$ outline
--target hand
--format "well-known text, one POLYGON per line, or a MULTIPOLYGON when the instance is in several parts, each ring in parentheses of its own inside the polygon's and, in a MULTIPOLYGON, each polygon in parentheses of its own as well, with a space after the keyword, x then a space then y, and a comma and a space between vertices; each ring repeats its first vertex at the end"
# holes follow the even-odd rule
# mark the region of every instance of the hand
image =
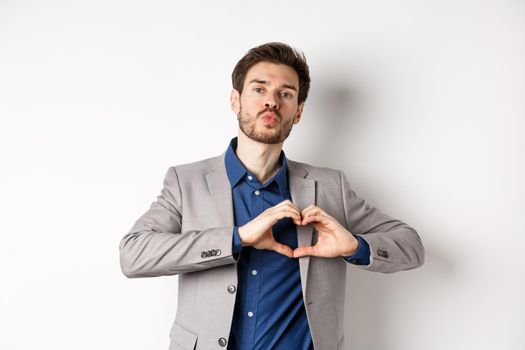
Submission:
POLYGON ((254 219, 243 226, 239 227, 238 231, 242 246, 252 246, 257 249, 262 249, 273 250, 291 258, 293 257, 293 250, 288 246, 280 243, 275 240, 272 230, 272 226, 282 219, 286 217, 292 218, 293 222, 297 225, 301 225, 301 214, 299 211, 290 200, 286 200, 273 207, 267 209, 254 219))
POLYGON ((335 219, 329 215, 320 208, 314 205, 310 205, 301 212, 302 218, 301 225, 306 225, 313 222, 314 227, 318 233, 318 238, 317 243, 313 246, 298 247, 293 252, 293 257, 296 258, 308 255, 322 257, 328 257, 349 256, 354 254, 358 247, 358 240, 335 219))

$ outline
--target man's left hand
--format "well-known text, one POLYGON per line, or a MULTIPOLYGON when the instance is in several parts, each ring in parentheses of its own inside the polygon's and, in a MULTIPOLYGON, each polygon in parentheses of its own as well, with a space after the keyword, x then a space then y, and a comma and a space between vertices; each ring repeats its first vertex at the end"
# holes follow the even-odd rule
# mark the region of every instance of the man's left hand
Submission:
POLYGON ((296 258, 308 255, 322 257, 328 257, 349 256, 354 254, 358 247, 358 240, 334 218, 329 215, 322 209, 312 204, 304 209, 301 213, 302 219, 301 225, 305 225, 312 223, 318 234, 318 238, 317 243, 313 246, 305 246, 296 248, 293 252, 293 257, 296 258))

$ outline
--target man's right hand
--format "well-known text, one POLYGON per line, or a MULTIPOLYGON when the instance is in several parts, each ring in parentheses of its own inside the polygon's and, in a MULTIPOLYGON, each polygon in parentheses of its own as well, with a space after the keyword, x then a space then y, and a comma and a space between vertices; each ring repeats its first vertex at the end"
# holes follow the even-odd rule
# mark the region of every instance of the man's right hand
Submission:
POLYGON ((257 249, 273 250, 288 257, 293 257, 293 249, 286 245, 280 243, 275 240, 272 230, 272 226, 282 219, 286 217, 292 218, 293 222, 297 225, 301 225, 302 220, 300 211, 293 204, 289 199, 267 209, 254 219, 239 228, 238 231, 242 246, 252 246, 257 249))

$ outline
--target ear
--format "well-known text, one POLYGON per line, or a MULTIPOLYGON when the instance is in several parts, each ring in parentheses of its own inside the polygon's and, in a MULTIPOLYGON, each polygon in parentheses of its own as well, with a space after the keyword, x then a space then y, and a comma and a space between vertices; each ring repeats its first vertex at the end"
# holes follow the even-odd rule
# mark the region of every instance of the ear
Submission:
POLYGON ((236 114, 238 114, 240 110, 240 95, 237 89, 232 89, 230 96, 230 104, 232 111, 236 114))
POLYGON ((302 115, 304 106, 304 102, 302 102, 302 103, 298 105, 296 113, 294 117, 294 119, 293 123, 295 124, 299 123, 300 120, 302 115))

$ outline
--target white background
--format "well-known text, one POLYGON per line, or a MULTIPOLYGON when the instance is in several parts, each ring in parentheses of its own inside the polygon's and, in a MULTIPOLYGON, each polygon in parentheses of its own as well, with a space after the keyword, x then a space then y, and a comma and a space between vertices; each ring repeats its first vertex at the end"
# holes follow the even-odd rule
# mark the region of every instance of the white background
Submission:
POLYGON ((120 271, 118 245, 121 238, 158 195, 168 166, 219 155, 237 131, 236 116, 229 110, 230 74, 236 62, 250 48, 268 41, 284 41, 304 51, 310 64, 312 85, 302 121, 295 126, 284 148, 288 158, 344 170, 356 192, 385 212, 407 222, 419 231, 426 248, 426 264, 420 269, 389 275, 348 268, 346 341, 351 350, 525 349, 524 253, 525 175, 525 2, 516 0, 470 1, 265 1, 101 1, 0 1, 0 240, 0 349, 168 349, 168 333, 176 311, 177 277, 126 279, 120 271))

